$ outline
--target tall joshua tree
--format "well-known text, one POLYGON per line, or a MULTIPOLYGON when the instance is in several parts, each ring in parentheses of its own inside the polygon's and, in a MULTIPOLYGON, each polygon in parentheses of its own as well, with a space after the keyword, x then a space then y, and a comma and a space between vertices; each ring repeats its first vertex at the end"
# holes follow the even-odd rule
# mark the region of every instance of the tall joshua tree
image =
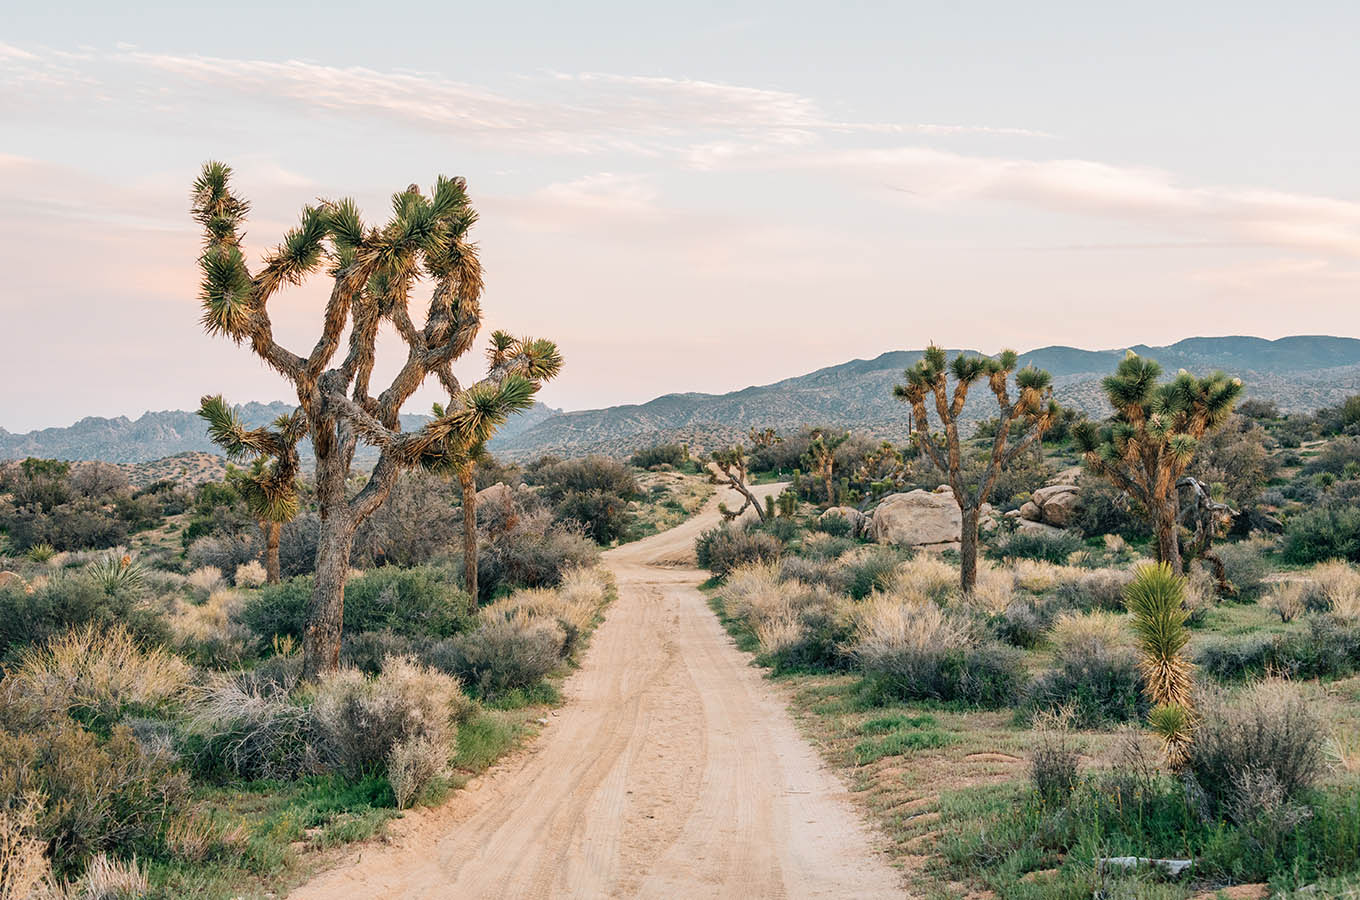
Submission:
POLYGON ((817 428, 813 431, 806 456, 811 472, 822 479, 827 496, 828 507, 836 505, 833 483, 836 450, 849 438, 849 432, 836 432, 821 428, 817 428))
POLYGON ((1218 372, 1199 379, 1182 369, 1172 381, 1160 385, 1161 365, 1128 352, 1113 374, 1102 381, 1103 389, 1115 412, 1109 424, 1100 428, 1083 421, 1072 432, 1090 470, 1106 478, 1140 503, 1150 519, 1157 539, 1157 558, 1178 575, 1182 572, 1178 519, 1179 511, 1177 483, 1192 460, 1200 439, 1226 422, 1242 389, 1242 382, 1218 372))
POLYGON ((280 581, 279 547, 282 527, 296 516, 299 509, 297 444, 306 433, 306 420, 300 409, 274 420, 273 430, 263 428, 245 429, 221 395, 202 397, 198 414, 208 423, 209 437, 234 460, 251 459, 252 466, 238 477, 238 489, 266 538, 265 565, 268 583, 275 584, 280 581))
POLYGON ((1143 566, 1125 592, 1141 658, 1139 665, 1144 678, 1144 694, 1153 706, 1148 722, 1163 741, 1169 762, 1178 769, 1184 764, 1192 738, 1194 723, 1193 698, 1193 668, 1183 652, 1190 638, 1185 623, 1189 613, 1184 606, 1184 579, 1174 573, 1168 563, 1160 562, 1143 566))
POLYGON ((488 368, 485 379, 464 387, 452 373, 452 363, 472 349, 481 325, 482 269, 469 233, 477 218, 462 178, 439 177, 428 197, 415 184, 393 195, 391 217, 380 226, 366 225, 352 199, 304 206, 299 222, 252 272, 242 249, 242 229, 250 206, 231 189, 229 166, 210 161, 192 185, 191 214, 204 230, 204 248, 200 258, 202 322, 207 333, 247 343, 255 354, 293 385, 315 451, 317 494, 321 523, 314 589, 306 613, 303 674, 308 680, 338 666, 345 583, 355 529, 385 501, 400 472, 486 441, 511 412, 530 406, 541 383, 559 372, 562 360, 552 341, 523 339, 488 368), (267 304, 281 288, 301 283, 322 269, 331 286, 316 343, 304 357, 275 340, 267 304), (401 432, 400 407, 432 375, 451 395, 446 413, 414 433, 401 432), (377 337, 381 324, 388 323, 406 346, 406 358, 386 388, 372 386, 377 337), (360 440, 379 451, 375 467, 355 493, 347 489, 354 454, 360 440), (413 288, 426 278, 433 285, 422 325, 414 323, 410 310, 413 288), (347 351, 339 354, 346 327, 349 331, 347 351))
POLYGON ((1047 372, 1028 365, 1016 372, 1017 354, 1009 349, 994 358, 961 354, 948 364, 944 349, 931 344, 921 359, 905 372, 906 384, 895 386, 895 396, 911 405, 918 442, 939 470, 947 475, 950 487, 961 512, 961 587, 966 593, 974 588, 976 581, 979 523, 982 504, 987 502, 1001 470, 1038 441, 1059 410, 1052 398, 1051 379, 1047 372), (962 440, 959 433, 959 422, 970 387, 983 377, 997 400, 1000 420, 982 472, 975 484, 965 484, 962 440), (932 400, 943 430, 943 448, 929 432, 927 400, 932 400), (1020 422, 1025 430, 1014 446, 1008 447, 1013 425, 1020 422), (1010 383, 1013 374, 1018 394, 1011 399, 1010 383), (952 392, 949 385, 951 374, 954 382, 952 392))

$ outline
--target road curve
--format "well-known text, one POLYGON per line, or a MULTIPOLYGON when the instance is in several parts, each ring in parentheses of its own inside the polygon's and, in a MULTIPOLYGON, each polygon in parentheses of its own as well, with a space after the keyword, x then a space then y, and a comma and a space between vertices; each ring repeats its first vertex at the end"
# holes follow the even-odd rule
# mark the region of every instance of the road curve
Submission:
POLYGON ((365 846, 339 867, 322 874, 289 895, 297 900, 345 897, 383 898, 730 897, 735 899, 904 897, 900 876, 888 864, 847 800, 844 788, 797 732, 778 694, 735 648, 695 586, 706 576, 693 563, 693 539, 718 519, 716 496, 700 514, 674 529, 605 553, 605 561, 617 576, 619 595, 591 640, 581 666, 565 683, 566 704, 528 749, 474 781, 439 809, 413 813, 393 824, 387 844, 365 846))

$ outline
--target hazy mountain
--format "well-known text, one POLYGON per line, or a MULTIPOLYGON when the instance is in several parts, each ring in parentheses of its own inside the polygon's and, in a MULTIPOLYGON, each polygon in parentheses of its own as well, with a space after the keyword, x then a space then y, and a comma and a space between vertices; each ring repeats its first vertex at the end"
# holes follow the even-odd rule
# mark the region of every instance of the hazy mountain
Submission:
MULTIPOLYGON (((114 418, 87 417, 68 427, 43 429, 16 435, 0 428, 0 460, 33 456, 71 460, 99 460, 118 463, 141 463, 192 452, 219 453, 218 449, 208 439, 204 423, 193 410, 147 411, 135 420, 122 416, 114 418)), ((283 402, 263 403, 251 402, 234 407, 247 428, 265 425, 295 408, 283 402)), ((513 416, 502 428, 503 435, 512 438, 558 412, 538 402, 533 408, 513 416)), ((426 416, 404 414, 401 418, 403 430, 415 430, 430 419, 426 416)), ((377 454, 362 445, 356 459, 372 463, 377 454)), ((299 451, 306 460, 311 457, 311 444, 305 440, 299 451)))
MULTIPOLYGON (((663 441, 683 441, 702 448, 741 439, 752 427, 795 428, 804 423, 850 426, 877 436, 902 439, 907 422, 907 407, 893 399, 891 389, 922 350, 890 351, 870 360, 854 360, 769 384, 723 394, 680 393, 664 395, 646 403, 565 413, 540 404, 511 418, 491 444, 493 452, 519 458, 545 453, 624 452, 663 441)), ((1245 380, 1247 396, 1275 401, 1283 411, 1310 411, 1360 392, 1360 339, 1323 336, 1294 336, 1272 341, 1250 337, 1193 337, 1165 347, 1134 346, 1133 351, 1158 359, 1169 373, 1183 367, 1201 373, 1220 368, 1245 380)), ((72 426, 12 435, 0 428, 0 460, 33 456, 135 463, 192 451, 214 452, 200 419, 191 411, 148 412, 135 420, 86 417, 72 426)), ((1027 352, 1020 359, 1052 372, 1059 401, 1095 416, 1107 415, 1098 380, 1112 371, 1126 349, 1092 350, 1052 345, 1027 352)), ((292 409, 285 403, 246 403, 237 410, 249 426, 264 424, 292 409)), ((973 420, 995 414, 995 404, 985 387, 978 386, 966 411, 973 420)), ((404 429, 419 428, 426 416, 402 416, 404 429)))
MULTIPOLYGON (((752 427, 789 429, 805 423, 851 426, 878 436, 901 439, 907 423, 907 407, 892 398, 891 385, 901 380, 903 370, 921 357, 921 350, 887 352, 871 360, 855 360, 770 384, 719 395, 691 393, 665 395, 646 403, 553 415, 517 435, 499 440, 493 449, 519 458, 540 453, 624 452, 661 441, 684 441, 702 447, 739 439, 752 427)), ((1248 396, 1276 401, 1284 411, 1310 411, 1360 392, 1360 339, 1298 335, 1273 341, 1250 337, 1190 338, 1166 347, 1135 346, 1129 350, 1158 359, 1169 373, 1183 367, 1200 373, 1220 368, 1244 379, 1248 396)), ((1059 401, 1095 416, 1108 415, 1098 381, 1113 370, 1127 348, 1094 351, 1052 345, 1022 354, 1021 361, 1052 372, 1059 401)), ((995 414, 995 401, 982 386, 971 397, 967 411, 974 420, 995 414)))

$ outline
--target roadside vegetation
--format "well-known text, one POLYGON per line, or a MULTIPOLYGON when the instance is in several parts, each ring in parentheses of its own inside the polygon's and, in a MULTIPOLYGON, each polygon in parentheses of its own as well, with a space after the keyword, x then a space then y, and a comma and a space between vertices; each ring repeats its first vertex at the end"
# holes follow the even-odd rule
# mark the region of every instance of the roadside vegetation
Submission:
MULTIPOLYGON (((813 429, 748 449, 752 480, 781 469, 793 481, 772 518, 737 517, 700 536, 697 547, 715 609, 739 645, 782 686, 802 727, 848 780, 915 887, 931 897, 1144 897, 1281 896, 1337 896, 1360 885, 1360 772, 1354 735, 1360 720, 1360 573, 1348 528, 1360 463, 1350 459, 1360 418, 1344 412, 1358 401, 1311 416, 1280 417, 1266 404, 1244 401, 1233 414, 1216 408, 1192 441, 1181 440, 1176 462, 1183 481, 1173 556, 1162 517, 1106 478, 1099 443, 1128 438, 1120 419, 1090 424, 1058 410, 1041 443, 998 476, 972 590, 962 588, 957 544, 920 549, 876 540, 875 509, 883 496, 950 483, 938 460, 918 442, 887 449, 851 435, 839 445, 830 490, 812 453, 813 429), (1073 494, 1064 527, 1037 526, 1020 510, 1052 482, 1073 494)), ((985 466, 995 443, 994 424, 984 422, 959 448, 960 467, 985 466)), ((1207 379, 1195 385, 1231 394, 1230 381, 1207 379)))

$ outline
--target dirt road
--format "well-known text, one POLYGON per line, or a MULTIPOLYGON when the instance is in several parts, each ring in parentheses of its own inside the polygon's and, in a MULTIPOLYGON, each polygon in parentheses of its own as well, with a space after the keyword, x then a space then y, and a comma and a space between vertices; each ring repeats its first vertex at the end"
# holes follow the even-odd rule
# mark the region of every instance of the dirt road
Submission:
POLYGON ((899 876, 873 848, 873 839, 854 814, 841 785, 798 734, 776 692, 733 645, 695 587, 706 575, 693 566, 693 538, 718 519, 716 497, 701 514, 672 530, 604 554, 618 581, 619 596, 593 637, 581 667, 564 684, 567 703, 527 751, 476 780, 441 809, 415 813, 394 824, 390 843, 366 848, 345 864, 311 881, 290 895, 298 900, 346 897, 403 898, 693 897, 772 898, 903 897, 899 876))

